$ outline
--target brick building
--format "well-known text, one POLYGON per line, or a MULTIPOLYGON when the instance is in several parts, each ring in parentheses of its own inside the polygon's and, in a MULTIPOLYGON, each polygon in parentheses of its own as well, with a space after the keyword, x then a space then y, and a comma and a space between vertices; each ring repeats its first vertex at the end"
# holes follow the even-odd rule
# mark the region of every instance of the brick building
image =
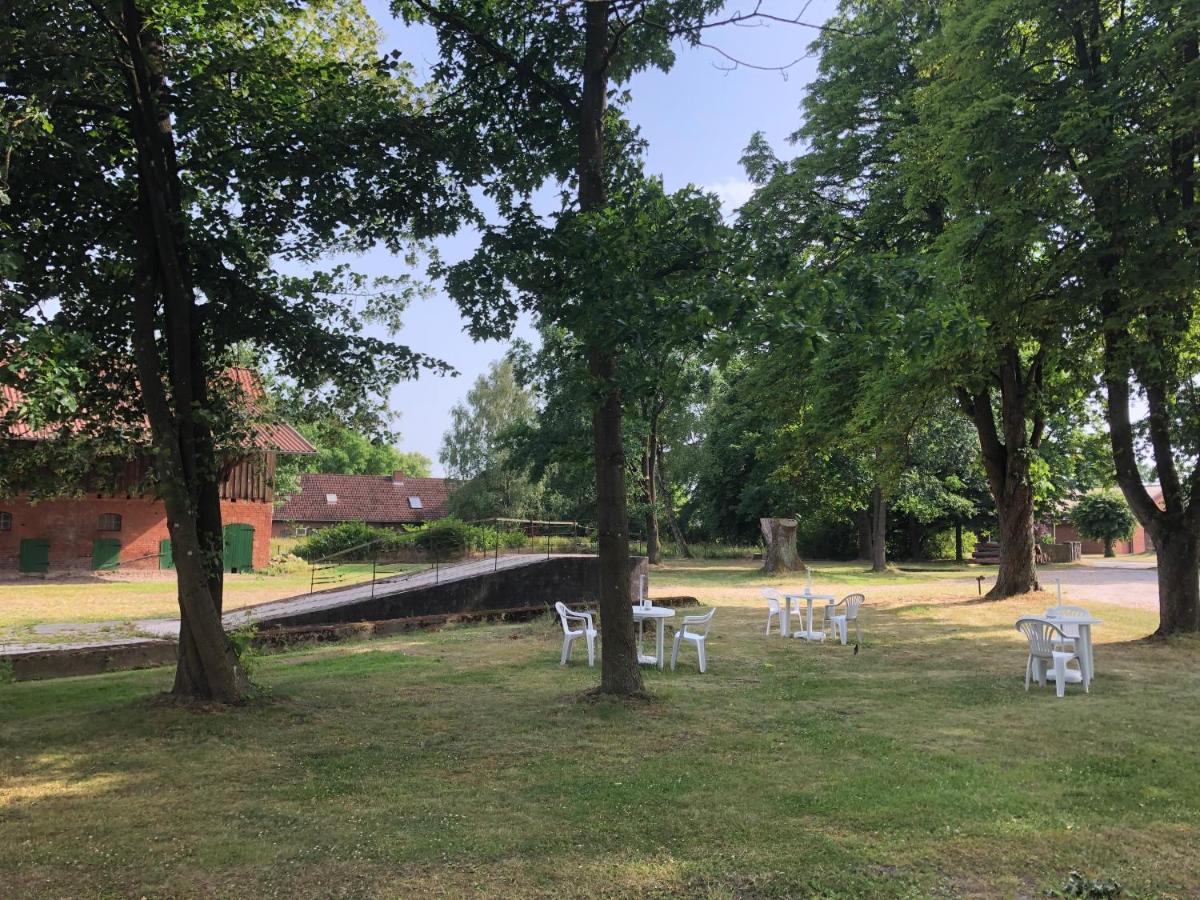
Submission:
MULTIPOLYGON (((1053 533, 1055 540, 1060 542, 1077 541, 1081 543, 1081 553, 1101 555, 1104 551, 1103 541, 1081 539, 1077 530, 1067 517, 1064 521, 1053 523, 1053 533)), ((1132 537, 1128 540, 1119 540, 1114 542, 1114 552, 1118 555, 1139 554, 1155 548, 1141 523, 1136 523, 1132 537)), ((1162 508, 1163 504, 1161 485, 1153 483, 1145 486, 1152 500, 1162 508)))
MULTIPOLYGON (((151 467, 147 457, 130 458, 115 486, 106 491, 32 501, 27 491, 0 497, 0 569, 39 572, 52 570, 161 569, 174 568, 164 503, 140 490, 151 467)), ((228 571, 246 571, 268 565, 274 499, 272 485, 278 453, 314 453, 314 448, 288 424, 277 424, 261 428, 246 456, 228 463, 220 483, 221 509, 225 533, 225 562, 228 571)), ((21 447, 48 437, 20 422, 0 424, 4 452, 21 452, 21 447)), ((11 387, 0 387, 0 414, 19 405, 22 396, 11 387)), ((256 389, 248 372, 237 371, 233 376, 256 389)))
POLYGON ((353 475, 307 473, 300 475, 300 490, 275 509, 273 532, 277 537, 301 534, 342 522, 364 522, 371 525, 394 528, 418 525, 447 516, 447 504, 456 482, 443 478, 416 478, 397 472, 391 476, 353 475))

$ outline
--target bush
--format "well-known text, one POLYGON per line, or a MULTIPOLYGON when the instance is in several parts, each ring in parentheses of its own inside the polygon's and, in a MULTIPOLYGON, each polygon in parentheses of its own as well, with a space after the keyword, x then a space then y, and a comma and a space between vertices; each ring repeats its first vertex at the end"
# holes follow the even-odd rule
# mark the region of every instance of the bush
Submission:
POLYGON ((1113 542, 1128 539, 1135 533, 1136 521, 1123 497, 1114 493, 1096 493, 1081 497, 1071 512, 1071 518, 1079 533, 1084 538, 1103 541, 1105 556, 1113 556, 1113 542))
POLYGON ((502 531, 469 524, 453 518, 444 518, 407 532, 398 532, 388 528, 373 527, 360 522, 343 523, 319 530, 295 547, 294 552, 305 560, 312 561, 339 554, 339 561, 347 562, 369 560, 378 555, 405 549, 423 552, 432 556, 444 557, 474 551, 493 551, 498 540, 502 549, 514 549, 526 546, 530 539, 522 531, 502 531))
POLYGON ((268 576, 276 576, 304 572, 308 571, 309 565, 304 559, 292 553, 272 555, 264 574, 268 576))
POLYGON ((297 556, 311 562, 337 554, 342 554, 339 559, 346 562, 371 559, 377 552, 395 547, 403 536, 390 529, 373 527, 361 522, 347 522, 327 527, 315 532, 293 549, 297 556))
POLYGON ((442 553, 453 553, 464 552, 475 547, 476 542, 482 543, 479 536, 472 532, 483 530, 452 518, 446 518, 429 523, 421 528, 403 535, 400 540, 401 544, 429 552, 442 553))
MULTIPOLYGON (((926 535, 923 543, 922 552, 924 558, 932 560, 953 560, 955 556, 955 529, 951 527, 926 535)), ((963 535, 963 546, 964 558, 969 559, 974 551, 978 539, 974 533, 964 528, 963 535)))

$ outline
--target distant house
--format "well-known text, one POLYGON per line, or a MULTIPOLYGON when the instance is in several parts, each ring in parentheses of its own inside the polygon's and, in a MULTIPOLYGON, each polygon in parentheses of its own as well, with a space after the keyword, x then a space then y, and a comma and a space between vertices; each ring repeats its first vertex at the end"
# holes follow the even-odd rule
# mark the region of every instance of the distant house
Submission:
MULTIPOLYGON (((142 487, 150 481, 152 465, 147 452, 135 450, 114 482, 108 482, 102 490, 32 501, 29 492, 19 487, 9 496, 0 496, 0 568, 31 572, 62 570, 172 569, 174 561, 163 502, 142 487)), ((289 425, 278 423, 262 427, 245 453, 225 461, 220 478, 220 505, 225 534, 225 566, 228 571, 243 572, 269 565, 270 537, 274 506, 273 483, 277 454, 315 454, 315 449, 289 425)), ((53 433, 32 428, 20 420, 3 422, 4 413, 21 408, 22 394, 12 386, 0 386, 0 452, 16 452, 52 437, 53 433)), ((252 372, 235 368, 228 373, 251 398, 261 390, 252 372)), ((79 480, 86 486, 87 474, 79 480)))
POLYGON ((449 479, 409 477, 400 471, 391 476, 353 475, 306 473, 300 475, 300 490, 275 509, 273 535, 290 536, 344 522, 364 522, 371 525, 398 528, 415 525, 446 517, 448 499, 457 483, 449 479))
MULTIPOLYGON (((1053 524, 1053 534, 1056 542, 1080 541, 1082 554, 1102 554, 1104 550, 1103 541, 1081 539, 1076 528, 1070 521, 1068 512, 1061 521, 1053 524)), ((1142 553, 1154 549, 1153 541, 1146 533, 1142 525, 1137 522, 1132 537, 1128 540, 1114 542, 1114 550, 1117 555, 1129 555, 1142 553)), ((1164 506, 1161 486, 1155 482, 1145 486, 1151 498, 1160 508, 1164 506)))

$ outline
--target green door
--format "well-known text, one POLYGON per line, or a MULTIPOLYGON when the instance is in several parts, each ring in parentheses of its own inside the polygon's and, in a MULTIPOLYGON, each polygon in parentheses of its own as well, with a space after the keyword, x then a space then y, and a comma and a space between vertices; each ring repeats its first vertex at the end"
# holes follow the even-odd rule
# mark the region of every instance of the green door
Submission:
POLYGON ((21 539, 19 553, 19 571, 24 572, 35 573, 48 571, 49 565, 49 541, 45 539, 21 539))
POLYGON ((224 532, 224 567, 226 571, 238 573, 251 571, 253 567, 253 557, 254 527, 246 524, 232 524, 225 527, 224 532))
POLYGON ((159 569, 173 569, 174 565, 171 539, 164 539, 160 541, 159 550, 159 569))
POLYGON ((108 538, 94 539, 93 546, 92 570, 113 570, 118 568, 119 562, 119 554, 121 545, 119 540, 108 538))

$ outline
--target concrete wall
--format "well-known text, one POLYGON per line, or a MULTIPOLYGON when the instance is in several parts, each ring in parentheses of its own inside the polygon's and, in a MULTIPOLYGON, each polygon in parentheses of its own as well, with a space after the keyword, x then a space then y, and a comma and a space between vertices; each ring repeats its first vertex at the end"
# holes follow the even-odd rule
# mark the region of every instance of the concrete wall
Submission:
MULTIPOLYGON (((540 605, 552 609, 555 602, 562 601, 569 606, 598 603, 599 559, 593 556, 559 556, 541 560, 536 563, 440 584, 405 590, 322 610, 274 617, 259 622, 260 627, 330 624, 488 611, 540 605)), ((649 572, 645 556, 631 559, 631 597, 638 597, 640 578, 649 572)))
MULTIPOLYGON (((115 498, 90 496, 47 500, 32 504, 21 498, 0 499, 0 510, 12 513, 12 530, 0 531, 0 569, 18 569, 20 541, 25 538, 49 540, 51 570, 91 570, 93 541, 98 538, 111 538, 121 542, 120 558, 122 566, 141 569, 158 569, 159 542, 169 537, 164 506, 160 501, 144 498, 115 498), (102 532, 97 527, 102 513, 116 513, 122 517, 120 532, 102 532)), ((254 566, 261 569, 269 564, 273 503, 244 500, 224 500, 220 502, 224 524, 248 524, 254 527, 254 566)))

